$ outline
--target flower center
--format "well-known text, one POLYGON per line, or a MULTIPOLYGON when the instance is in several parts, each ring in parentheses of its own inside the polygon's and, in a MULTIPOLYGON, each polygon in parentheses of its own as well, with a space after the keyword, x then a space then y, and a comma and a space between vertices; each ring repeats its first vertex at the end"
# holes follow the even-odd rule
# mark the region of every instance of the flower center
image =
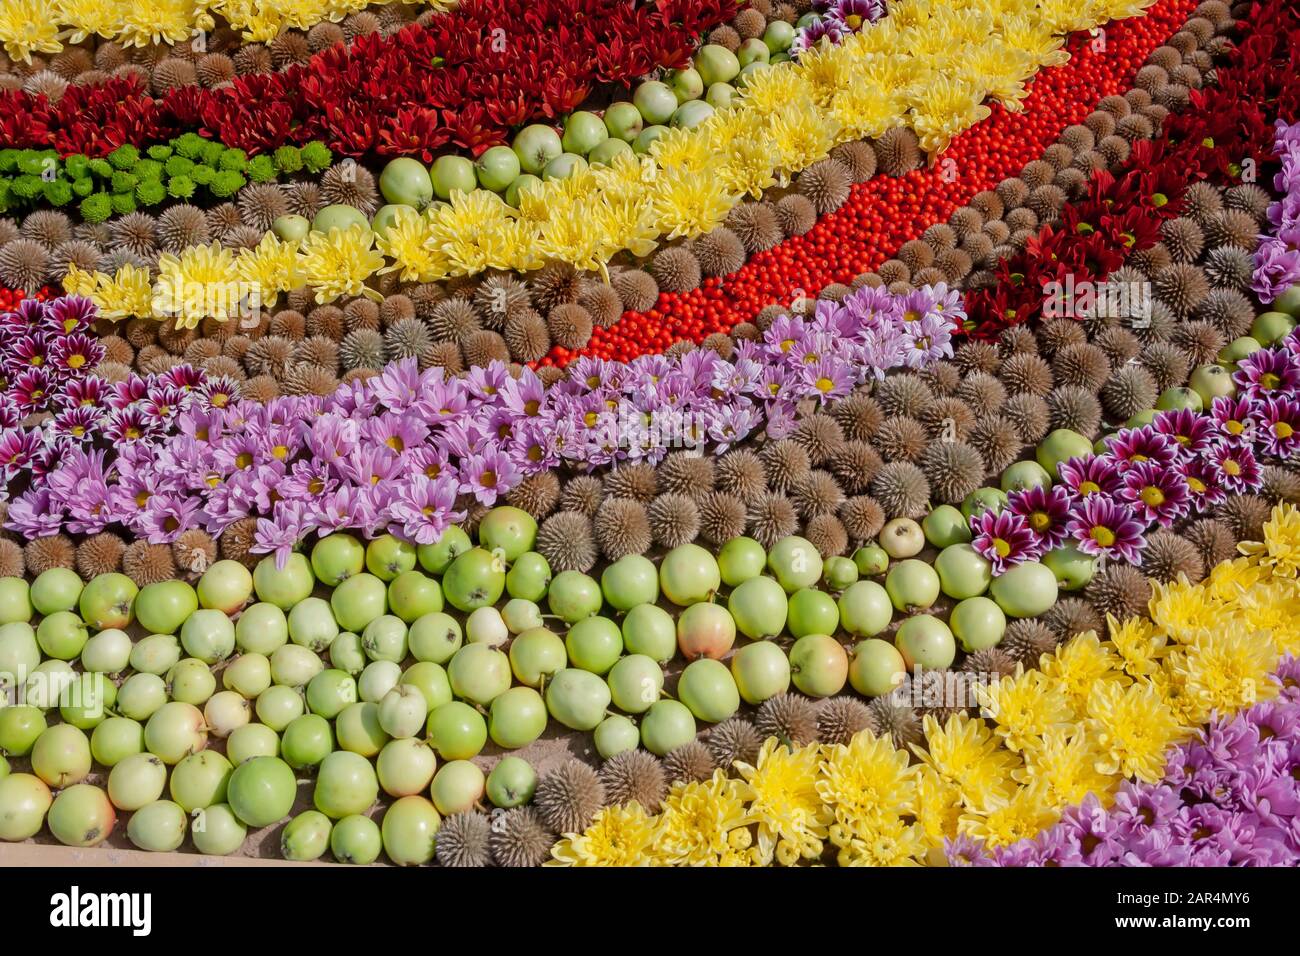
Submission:
POLYGON ((1133 462, 1145 462, 1149 461, 1148 456, 1138 453, 1136 453, 1131 456, 1129 460, 1133 462))
POLYGON ((1208 488, 1199 478, 1188 476, 1187 482, 1192 491, 1197 494, 1204 494, 1208 488))
POLYGON ((483 473, 479 480, 482 486, 488 488, 492 488, 496 486, 497 482, 497 477, 494 471, 489 470, 483 473))
POLYGON ((1049 515, 1040 511, 1035 511, 1029 517, 1029 523, 1032 528, 1037 531, 1044 531, 1048 529, 1052 523, 1049 515))
POLYGON ((252 454, 248 452, 238 454, 235 460, 236 467, 242 470, 251 467, 253 460, 252 454))
POLYGON ((915 310, 908 310, 904 312, 903 318, 905 322, 913 322, 918 321, 922 318, 922 314, 915 310))
POLYGON ((172 516, 168 516, 163 523, 164 530, 170 533, 178 530, 180 526, 179 520, 172 516))
POLYGON ((828 393, 833 389, 834 384, 830 378, 823 376, 816 381, 816 388, 823 393, 828 393))
POLYGON ((1148 485, 1142 489, 1139 496, 1143 503, 1150 507, 1159 507, 1165 503, 1166 497, 1163 491, 1158 487, 1148 485))
POLYGON ((73 354, 68 358, 67 363, 69 367, 74 369, 82 367, 85 363, 86 359, 84 355, 78 354, 73 354))
POLYGON ((1280 377, 1274 373, 1266 372, 1261 375, 1259 379, 1259 383, 1262 388, 1269 390, 1278 388, 1280 384, 1280 377))
POLYGON ((524 404, 524 411, 527 416, 532 417, 537 415, 540 407, 540 402, 536 400, 530 400, 524 404))
POLYGON ((278 460, 283 460, 287 458, 289 451, 287 447, 281 444, 273 447, 272 452, 273 456, 278 460))
POLYGON ((1093 481, 1087 480, 1080 483, 1078 491, 1082 495, 1087 495, 1101 492, 1100 485, 1093 481))
POLYGON ((1242 422, 1235 420, 1230 420, 1225 423, 1224 427, 1230 434, 1237 435, 1241 434, 1244 430, 1245 426, 1242 422))
POLYGON ((1008 557, 1011 551, 1011 547, 1009 543, 1003 539, 999 538, 995 538, 992 543, 995 553, 1000 557, 1008 557))
POLYGON ((1241 473, 1241 467, 1239 463, 1231 459, 1226 459, 1223 464, 1223 469, 1229 476, 1239 476, 1241 473))
POLYGON ((1294 433, 1292 426, 1285 422, 1278 422, 1273 425, 1273 431, 1276 437, 1284 439, 1290 438, 1294 433))
POLYGON ((424 470, 425 476, 432 479, 438 477, 440 473, 440 466, 437 464, 429 464, 424 470))
POLYGON ((1113 531, 1103 526, 1095 526, 1090 530, 1089 535, 1095 542, 1104 547, 1109 547, 1114 545, 1116 540, 1116 536, 1113 531))
POLYGON ((310 480, 307 487, 310 493, 318 495, 324 492, 324 481, 320 478, 315 478, 310 480))
POLYGON ((784 354, 790 351, 795 343, 793 339, 785 339, 780 344, 780 349, 784 354))

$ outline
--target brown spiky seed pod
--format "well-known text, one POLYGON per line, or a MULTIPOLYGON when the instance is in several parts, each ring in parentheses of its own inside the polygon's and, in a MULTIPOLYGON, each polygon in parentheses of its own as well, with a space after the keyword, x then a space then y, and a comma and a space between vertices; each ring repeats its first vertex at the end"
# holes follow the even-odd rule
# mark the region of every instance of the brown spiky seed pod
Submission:
POLYGON ((541 777, 534 798, 534 804, 545 824, 555 832, 563 834, 581 832, 591 823, 595 815, 606 803, 604 787, 597 773, 591 767, 571 758, 541 777))

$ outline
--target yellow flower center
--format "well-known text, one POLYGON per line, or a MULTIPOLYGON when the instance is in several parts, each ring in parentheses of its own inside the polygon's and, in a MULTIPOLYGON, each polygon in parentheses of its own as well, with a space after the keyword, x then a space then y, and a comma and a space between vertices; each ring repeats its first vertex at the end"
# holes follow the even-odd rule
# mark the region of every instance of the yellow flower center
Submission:
POLYGON ((399 452, 404 451, 404 443, 400 436, 394 435, 385 440, 385 444, 393 450, 399 452))
POLYGON ((1271 390, 1279 387, 1280 383, 1280 378, 1275 373, 1267 372, 1260 376, 1259 383, 1262 388, 1271 390))
POLYGON ((830 378, 823 376, 816 381, 816 388, 823 393, 828 393, 833 389, 834 384, 830 378))
POLYGON ((794 340, 790 339, 785 339, 780 344, 780 349, 783 353, 788 352, 791 350, 794 344, 794 340))
POLYGON ((525 403, 524 408, 525 414, 530 417, 537 416, 540 406, 540 402, 536 400, 531 400, 525 403))
POLYGON ((313 494, 321 494, 324 490, 324 481, 319 478, 313 478, 308 485, 308 490, 313 494))
POLYGON ((1011 553, 1011 548, 1008 542, 1003 539, 995 538, 992 543, 995 553, 1002 557, 1006 557, 1011 553))
POLYGON ((1089 534, 1092 539, 1103 547, 1109 547, 1115 544, 1116 538, 1114 532, 1107 528, 1102 526, 1095 526, 1090 530, 1089 534))
POLYGON ((437 477, 440 473, 440 466, 435 463, 427 466, 424 471, 425 476, 432 479, 437 477))
POLYGON ((86 359, 84 355, 78 354, 74 354, 68 358, 68 366, 71 368, 81 368, 85 363, 86 359))
POLYGON ((141 437, 141 431, 135 427, 129 427, 124 434, 127 439, 137 439, 141 437))
POLYGON ((1291 437, 1294 433, 1294 429, 1287 422, 1278 422, 1273 425, 1273 432, 1278 438, 1285 439, 1291 437))
POLYGON ((1049 515, 1040 511, 1034 512, 1029 516, 1029 523, 1032 528, 1037 531, 1045 531, 1051 526, 1051 519, 1049 515))
POLYGON ((1080 483, 1079 492, 1082 495, 1087 495, 1100 492, 1101 490, 1100 486, 1095 482, 1088 480, 1080 483))
POLYGON ((1166 502, 1166 497, 1161 489, 1155 486, 1147 486, 1142 489, 1139 496, 1143 503, 1150 507, 1158 507, 1166 502))
POLYGON ((485 471, 479 479, 481 486, 488 488, 492 488, 496 486, 497 482, 497 477, 493 471, 485 471))
POLYGON ((252 454, 248 452, 238 454, 235 460, 236 467, 242 470, 251 467, 253 460, 252 454))
POLYGON ((273 447, 272 452, 273 456, 278 460, 283 460, 287 458, 289 450, 286 446, 281 444, 273 447))
POLYGON ((1230 434, 1237 435, 1241 434, 1244 430, 1245 426, 1241 421, 1231 420, 1226 422, 1224 427, 1230 434))
POLYGON ((922 313, 915 310, 906 310, 903 316, 904 322, 912 322, 919 321, 922 317, 922 313))
POLYGON ((1223 469, 1229 476, 1238 476, 1241 472, 1241 467, 1239 463, 1232 459, 1228 459, 1223 464, 1223 469))
POLYGON ((1134 454, 1129 460, 1133 462, 1145 462, 1150 460, 1147 456, 1140 454, 1134 454))

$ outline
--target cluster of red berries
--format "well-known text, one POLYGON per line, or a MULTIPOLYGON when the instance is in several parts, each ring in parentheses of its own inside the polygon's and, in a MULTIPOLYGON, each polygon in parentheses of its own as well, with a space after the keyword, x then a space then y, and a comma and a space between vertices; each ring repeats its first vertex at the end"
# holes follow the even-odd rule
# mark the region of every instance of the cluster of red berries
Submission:
POLYGON ((721 279, 709 279, 690 292, 661 294, 655 308, 643 313, 628 312, 610 329, 595 328, 590 341, 580 352, 555 348, 540 364, 561 366, 581 354, 620 361, 663 350, 683 337, 697 342, 753 318, 764 306, 792 301, 876 268, 906 241, 920 235, 929 225, 944 221, 975 194, 1022 170, 1068 127, 1086 118, 1101 97, 1126 91, 1149 54, 1184 23, 1198 0, 1161 0, 1144 15, 1106 26, 1103 42, 1086 33, 1069 38, 1070 61, 1063 66, 1044 69, 1031 81, 1022 112, 1010 112, 994 103, 991 117, 961 134, 933 165, 895 178, 880 175, 853 187, 849 199, 837 210, 822 217, 808 233, 787 239, 772 249, 753 256, 740 270, 721 279))
POLYGON ((0 314, 14 311, 22 301, 28 298, 33 298, 39 301, 44 301, 56 293, 48 286, 42 287, 35 295, 29 296, 22 290, 14 290, 0 285, 0 314))

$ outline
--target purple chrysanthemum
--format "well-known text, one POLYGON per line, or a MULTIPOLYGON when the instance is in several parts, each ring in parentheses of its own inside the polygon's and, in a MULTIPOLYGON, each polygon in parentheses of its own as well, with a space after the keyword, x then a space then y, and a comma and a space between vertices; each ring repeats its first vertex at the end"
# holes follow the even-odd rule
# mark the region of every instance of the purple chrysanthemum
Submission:
POLYGON ((1178 454, 1178 449, 1173 439, 1149 426, 1144 426, 1137 428, 1124 428, 1104 440, 1107 450, 1106 455, 1120 465, 1152 462, 1165 466, 1172 465, 1178 454))
POLYGON ((1200 454, 1207 450, 1215 439, 1215 424, 1203 414, 1189 409, 1179 409, 1159 412, 1154 418, 1150 426, 1157 432, 1174 441, 1176 451, 1184 456, 1200 454))
POLYGON ((1059 485, 1051 487, 1037 486, 1009 493, 1006 512, 1022 516, 1041 554, 1061 546, 1068 537, 1066 528, 1071 512, 1071 496, 1066 488, 1059 485))
POLYGON ((1258 409, 1256 434, 1265 453, 1284 459, 1290 457, 1300 446, 1300 402, 1293 399, 1279 397, 1268 399, 1258 409))
POLYGON ((1142 550, 1145 546, 1144 527, 1133 515, 1132 508, 1100 495, 1091 495, 1083 498, 1068 526, 1068 532, 1082 552, 1097 557, 1117 557, 1140 566, 1142 550))
POLYGON ((451 478, 431 479, 418 474, 400 487, 388 509, 392 519, 392 531, 417 544, 430 544, 436 541, 448 525, 463 518, 463 513, 455 510, 457 483, 451 478))
POLYGON ((1263 482, 1262 471, 1250 447, 1222 444, 1211 450, 1208 455, 1210 463, 1215 467, 1219 482, 1229 493, 1251 493, 1258 489, 1263 482))
POLYGON ((1119 469, 1114 461, 1105 456, 1090 455, 1071 459, 1058 463, 1057 468, 1062 486, 1075 496, 1083 498, 1093 495, 1113 496, 1118 494, 1122 481, 1119 469))
POLYGON ((1195 514, 1202 513, 1226 500, 1227 492, 1222 483, 1222 474, 1219 468, 1212 464, 1208 457, 1203 456, 1180 462, 1176 469, 1186 483, 1189 495, 1190 511, 1195 514))
POLYGON ((1243 395, 1216 397, 1211 403, 1210 416, 1215 425, 1216 437, 1219 441, 1236 442, 1248 441, 1251 437, 1258 401, 1243 395))
POLYGON ((972 548, 991 563, 993 573, 998 576, 1008 569, 1024 561, 1037 559, 1042 553, 1040 543, 1025 516, 1008 510, 995 513, 987 510, 971 520, 973 536, 972 548))
POLYGON ((1189 497, 1188 485, 1178 471, 1154 462, 1142 462, 1134 465, 1124 472, 1120 498, 1130 504, 1136 514, 1148 525, 1155 523, 1167 528, 1187 512, 1189 497))
POLYGON ((1247 398, 1267 399, 1279 395, 1294 395, 1300 386, 1300 356, 1285 350, 1275 349, 1258 349, 1239 361, 1233 380, 1247 398))

